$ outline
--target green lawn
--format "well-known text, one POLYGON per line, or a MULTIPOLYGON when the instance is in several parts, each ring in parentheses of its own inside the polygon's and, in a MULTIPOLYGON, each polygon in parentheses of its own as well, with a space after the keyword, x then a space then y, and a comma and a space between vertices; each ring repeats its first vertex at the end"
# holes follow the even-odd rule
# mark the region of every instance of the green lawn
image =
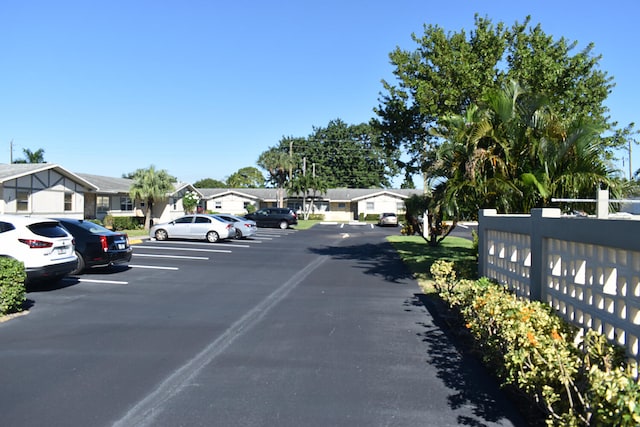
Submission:
POLYGON ((443 259, 454 262, 456 272, 459 278, 466 278, 473 279, 477 277, 477 262, 476 253, 473 247, 473 243, 469 240, 457 237, 447 237, 436 247, 429 246, 425 240, 419 236, 412 236, 394 235, 387 238, 392 244, 420 283, 423 288, 428 287, 431 280, 429 271, 433 262, 439 259, 443 259))

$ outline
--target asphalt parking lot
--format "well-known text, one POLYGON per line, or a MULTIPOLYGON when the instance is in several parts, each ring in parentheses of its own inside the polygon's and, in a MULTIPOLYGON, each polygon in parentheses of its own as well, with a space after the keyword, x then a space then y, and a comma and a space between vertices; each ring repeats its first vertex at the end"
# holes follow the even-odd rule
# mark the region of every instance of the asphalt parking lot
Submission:
POLYGON ((125 426, 315 426, 516 425, 523 425, 502 394, 477 364, 459 354, 415 294, 419 289, 384 237, 400 230, 395 228, 325 225, 303 231, 262 229, 254 239, 213 243, 194 241, 145 241, 136 245, 129 267, 98 270, 28 293, 30 313, 0 324, 0 406, 4 425, 125 426))

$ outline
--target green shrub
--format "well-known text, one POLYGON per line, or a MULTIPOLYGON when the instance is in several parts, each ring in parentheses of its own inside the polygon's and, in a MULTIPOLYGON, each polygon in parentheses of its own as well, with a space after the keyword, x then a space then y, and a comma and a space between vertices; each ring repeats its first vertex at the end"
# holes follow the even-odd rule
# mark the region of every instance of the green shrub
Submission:
POLYGON ((441 259, 434 261, 430 268, 430 272, 434 282, 434 287, 439 294, 450 294, 457 283, 456 278, 456 272, 454 269, 454 263, 441 259))
POLYGON ((631 366, 626 365, 623 350, 608 343, 605 337, 594 331, 589 331, 580 339, 577 329, 563 320, 547 304, 518 298, 504 287, 484 278, 475 281, 463 280, 454 285, 455 275, 452 262, 436 261, 431 271, 442 297, 461 314, 465 326, 471 333, 483 359, 505 385, 517 388, 546 416, 548 425, 577 426, 640 426, 640 388, 631 366))
POLYGON ((6 257, 0 257, 0 314, 2 315, 22 311, 23 304, 26 300, 26 292, 24 283, 26 278, 25 268, 23 263, 14 259, 6 257))
POLYGON ((310 220, 319 221, 323 221, 324 219, 324 214, 310 214, 308 219, 310 220))
POLYGON ((112 222, 112 226, 113 230, 133 230, 139 228, 138 220, 133 217, 113 217, 112 222))

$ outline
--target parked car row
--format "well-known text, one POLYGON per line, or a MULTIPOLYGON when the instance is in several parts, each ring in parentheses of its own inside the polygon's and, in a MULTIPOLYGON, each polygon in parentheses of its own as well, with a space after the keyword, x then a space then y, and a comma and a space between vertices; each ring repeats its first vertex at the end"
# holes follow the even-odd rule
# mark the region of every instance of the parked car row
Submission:
MULTIPOLYGON (((46 279, 57 280, 69 274, 74 275, 79 274, 89 268, 125 264, 131 261, 133 251, 126 233, 113 231, 91 221, 68 218, 50 218, 9 214, 0 214, 0 257, 9 257, 24 263, 28 283, 46 279)), ((164 240, 172 238, 203 239, 212 242, 227 239, 241 239, 250 237, 256 234, 258 226, 286 228, 297 223, 297 215, 289 208, 266 208, 242 217, 226 214, 202 214, 186 215, 166 223, 154 225, 149 232, 150 236, 158 240, 164 240)))
POLYGON ((264 208, 243 217, 227 214, 209 214, 201 213, 186 215, 167 222, 152 226, 149 233, 150 237, 160 241, 170 239, 192 239, 205 240, 214 243, 220 240, 248 238, 256 234, 258 227, 277 227, 284 229, 297 224, 297 214, 289 208, 264 208))
POLYGON ((57 280, 69 274, 79 274, 87 268, 129 262, 133 253, 126 234, 112 231, 92 222, 77 219, 36 217, 2 214, 0 218, 0 257, 9 257, 24 263, 27 283, 42 280, 57 280))
POLYGON ((215 214, 192 214, 180 217, 168 222, 163 223, 152 226, 149 233, 150 237, 160 241, 170 239, 191 239, 206 240, 209 242, 214 243, 220 240, 225 240, 234 238, 239 239, 253 236, 257 231, 257 227, 256 222, 232 215, 225 214, 221 215, 215 214))

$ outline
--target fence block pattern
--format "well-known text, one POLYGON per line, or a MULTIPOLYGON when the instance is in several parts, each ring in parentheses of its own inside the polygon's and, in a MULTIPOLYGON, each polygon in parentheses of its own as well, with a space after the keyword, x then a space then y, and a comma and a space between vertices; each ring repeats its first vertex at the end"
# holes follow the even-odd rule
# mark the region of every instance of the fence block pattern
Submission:
POLYGON ((640 244, 634 236, 640 236, 640 221, 573 218, 561 218, 557 210, 540 209, 530 215, 498 215, 492 210, 481 211, 479 225, 479 273, 505 285, 520 297, 544 301, 568 321, 583 329, 590 328, 603 334, 612 342, 624 347, 637 368, 640 356, 640 244))

